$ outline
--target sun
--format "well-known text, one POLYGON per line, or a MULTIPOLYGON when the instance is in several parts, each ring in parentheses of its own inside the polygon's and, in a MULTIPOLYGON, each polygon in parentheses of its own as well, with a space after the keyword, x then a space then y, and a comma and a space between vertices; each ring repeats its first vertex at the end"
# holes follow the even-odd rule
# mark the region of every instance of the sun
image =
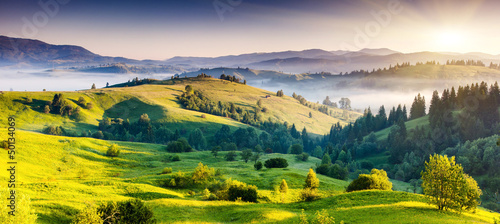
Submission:
POLYGON ((465 39, 465 35, 459 31, 447 30, 448 31, 443 31, 439 32, 438 37, 438 43, 443 46, 454 47, 452 46, 457 46, 463 43, 465 39))

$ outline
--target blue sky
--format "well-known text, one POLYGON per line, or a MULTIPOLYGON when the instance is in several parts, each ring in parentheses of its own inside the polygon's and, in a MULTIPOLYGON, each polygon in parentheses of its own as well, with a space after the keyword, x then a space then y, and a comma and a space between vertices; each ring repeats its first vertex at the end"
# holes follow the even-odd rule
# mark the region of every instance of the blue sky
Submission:
POLYGON ((137 59, 165 59, 175 56, 216 56, 256 52, 265 52, 319 48, 326 50, 373 48, 385 47, 404 52, 432 51, 474 52, 479 51, 494 54, 500 54, 500 47, 496 38, 500 33, 498 27, 500 4, 493 0, 473 1, 457 0, 426 1, 411 0, 377 0, 373 1, 355 0, 313 0, 309 1, 293 0, 286 1, 282 0, 183 0, 179 1, 83 0, 1 0, 0 5, 0 34, 9 36, 39 39, 48 43, 80 45, 98 54, 110 56, 120 56, 137 59))

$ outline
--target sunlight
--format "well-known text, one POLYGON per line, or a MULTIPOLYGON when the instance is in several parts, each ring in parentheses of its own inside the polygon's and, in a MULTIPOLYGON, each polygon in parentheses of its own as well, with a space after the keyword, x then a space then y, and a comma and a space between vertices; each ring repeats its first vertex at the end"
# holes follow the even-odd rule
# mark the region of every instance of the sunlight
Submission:
POLYGON ((465 36, 463 33, 453 30, 446 30, 444 31, 440 31, 438 35, 437 36, 438 40, 438 44, 444 46, 453 47, 457 47, 465 41, 465 36))

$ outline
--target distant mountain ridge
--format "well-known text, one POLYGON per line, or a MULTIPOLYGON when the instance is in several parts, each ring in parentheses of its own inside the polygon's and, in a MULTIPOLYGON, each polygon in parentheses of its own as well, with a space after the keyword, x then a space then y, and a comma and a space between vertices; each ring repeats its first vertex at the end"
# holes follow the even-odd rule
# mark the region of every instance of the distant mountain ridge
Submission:
POLYGON ((327 51, 320 49, 311 49, 300 51, 287 51, 263 53, 253 53, 215 57, 174 57, 167 60, 137 60, 120 57, 107 57, 96 54, 80 46, 66 45, 53 45, 37 40, 0 36, 0 67, 21 69, 27 67, 40 67, 44 68, 59 67, 75 67, 79 70, 84 69, 97 72, 101 71, 123 73, 124 69, 114 69, 104 68, 92 69, 96 66, 121 63, 136 66, 149 67, 145 69, 134 69, 138 71, 155 72, 176 71, 195 71, 201 68, 234 67, 250 68, 257 70, 270 70, 286 74, 317 73, 321 72, 340 73, 350 72, 356 70, 371 70, 408 62, 412 64, 419 62, 435 61, 443 65, 448 60, 482 60, 485 64, 494 63, 500 63, 500 55, 494 55, 477 52, 463 54, 457 53, 427 52, 403 53, 386 48, 370 49, 366 48, 358 51, 327 51), (151 66, 170 66, 170 69, 151 69, 151 66))

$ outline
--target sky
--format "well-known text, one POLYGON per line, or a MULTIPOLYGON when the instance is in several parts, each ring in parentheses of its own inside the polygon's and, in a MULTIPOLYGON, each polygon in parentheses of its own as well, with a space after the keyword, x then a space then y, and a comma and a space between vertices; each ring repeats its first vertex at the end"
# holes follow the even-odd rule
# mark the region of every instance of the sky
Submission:
POLYGON ((364 48, 388 48, 406 53, 425 51, 466 53, 471 52, 482 52, 496 55, 500 53, 500 45, 497 38, 500 34, 498 23, 500 19, 500 1, 490 0, 442 0, 438 1, 418 0, 308 0, 200 0, 158 1, 144 0, 140 1, 124 0, 0 0, 0 35, 23 38, 36 39, 52 44, 66 44, 82 46, 95 53, 105 56, 120 56, 135 59, 146 59, 163 60, 176 56, 195 56, 212 57, 247 53, 313 49, 336 50, 358 50, 364 48))

